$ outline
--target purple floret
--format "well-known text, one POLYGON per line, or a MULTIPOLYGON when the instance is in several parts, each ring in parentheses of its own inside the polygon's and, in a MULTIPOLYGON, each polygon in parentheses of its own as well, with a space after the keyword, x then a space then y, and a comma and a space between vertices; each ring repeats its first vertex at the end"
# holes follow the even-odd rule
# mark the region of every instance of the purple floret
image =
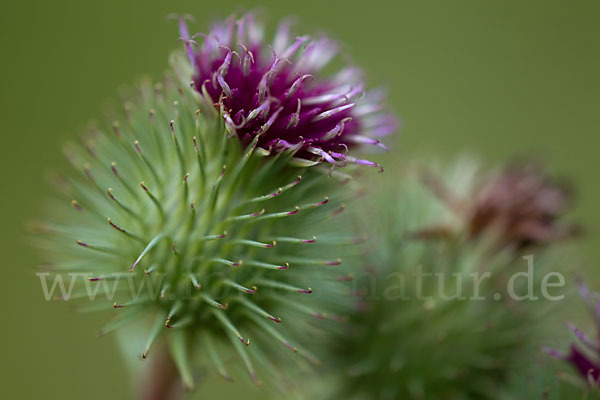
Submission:
MULTIPOLYGON (((562 359, 570 364, 588 384, 592 381, 597 385, 600 381, 600 342, 587 336, 573 324, 569 324, 569 327, 578 340, 579 344, 572 343, 568 354, 564 354, 554 349, 549 348, 544 350, 555 358, 562 359)), ((578 279, 579 292, 587 308, 594 317, 594 323, 600 330, 600 296, 596 293, 591 292, 582 280, 578 279)))
POLYGON ((382 168, 372 161, 357 159, 348 154, 349 149, 358 144, 370 144, 386 149, 379 139, 395 131, 396 119, 383 112, 383 94, 376 92, 365 92, 361 70, 348 66, 331 75, 324 75, 323 68, 338 54, 338 44, 325 37, 312 39, 307 36, 291 37, 289 21, 280 23, 271 46, 263 41, 264 28, 250 13, 237 20, 231 18, 215 25, 210 33, 190 36, 184 21, 179 25, 194 72, 192 79, 195 89, 210 100, 221 111, 228 129, 247 146, 258 136, 257 146, 272 152, 293 151, 297 158, 317 162, 326 161, 335 166, 342 166, 351 163, 382 168), (205 38, 200 46, 194 39, 200 36, 205 38))
POLYGON ((590 360, 590 358, 576 347, 575 345, 571 345, 570 352, 566 358, 567 361, 573 365, 584 379, 592 378, 594 382, 597 382, 600 377, 600 366, 596 363, 590 360))

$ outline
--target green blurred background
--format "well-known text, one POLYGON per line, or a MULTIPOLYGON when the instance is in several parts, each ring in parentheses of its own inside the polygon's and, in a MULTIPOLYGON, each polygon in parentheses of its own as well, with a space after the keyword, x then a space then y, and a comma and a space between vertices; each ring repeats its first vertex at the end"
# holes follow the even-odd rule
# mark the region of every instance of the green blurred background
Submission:
MULTIPOLYGON (((574 180, 579 189, 577 217, 588 229, 584 257, 588 276, 596 279, 600 221, 599 151, 600 141, 600 1, 377 1, 278 1, 260 3, 273 20, 292 13, 301 17, 303 31, 324 30, 345 43, 356 62, 367 70, 371 86, 383 85, 389 88, 391 105, 405 122, 394 152, 384 157, 389 170, 394 158, 434 154, 446 157, 470 151, 493 163, 514 155, 534 154, 574 180)), ((124 363, 110 338, 97 339, 95 333, 102 321, 93 316, 76 316, 64 305, 45 302, 34 268, 37 259, 24 238, 25 222, 40 215, 42 199, 50 192, 43 175, 61 160, 61 142, 74 137, 89 120, 99 116, 102 105, 114 98, 120 85, 130 83, 143 73, 156 77, 167 67, 168 51, 178 46, 176 25, 164 17, 171 12, 189 12, 197 18, 192 31, 205 30, 209 20, 257 3, 249 1, 81 1, 3 1, 0 7, 0 41, 2 46, 0 110, 1 136, 2 283, 0 289, 2 297, 0 399, 124 399, 129 397, 124 363)), ((201 390, 199 398, 253 397, 244 387, 216 382, 201 390)))

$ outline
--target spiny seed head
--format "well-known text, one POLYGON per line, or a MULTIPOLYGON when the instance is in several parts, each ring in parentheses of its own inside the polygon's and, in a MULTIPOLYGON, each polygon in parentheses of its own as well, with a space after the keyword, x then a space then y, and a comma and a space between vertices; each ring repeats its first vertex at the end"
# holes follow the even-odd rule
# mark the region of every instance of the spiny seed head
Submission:
POLYGON ((299 159, 316 162, 325 161, 337 167, 354 163, 382 168, 377 164, 367 160, 360 160, 348 154, 348 150, 358 144, 368 144, 385 148, 380 139, 395 130, 395 119, 383 111, 381 92, 366 92, 361 70, 347 65, 331 75, 325 69, 338 53, 338 44, 326 37, 293 36, 290 31, 290 20, 280 23, 272 42, 265 41, 265 26, 252 14, 247 14, 238 19, 232 17, 215 25, 209 33, 190 36, 185 20, 180 21, 180 30, 193 70, 193 86, 206 102, 219 108, 224 117, 227 129, 248 146, 258 136, 257 146, 270 151, 279 152, 293 149, 299 159))
MULTIPOLYGON (((156 85, 144 82, 136 88, 124 108, 106 125, 93 128, 83 141, 87 146, 69 145, 68 159, 75 172, 65 177, 53 215, 39 239, 57 279, 75 279, 76 286, 69 298, 83 301, 79 309, 91 311, 109 309, 117 316, 101 331, 102 335, 134 321, 147 325, 144 360, 158 339, 165 337, 186 386, 193 387, 191 361, 196 353, 227 379, 231 379, 225 361, 239 357, 256 382, 255 361, 267 369, 269 359, 280 365, 284 350, 316 363, 318 359, 302 346, 307 329, 324 315, 334 315, 327 308, 343 283, 336 280, 340 254, 348 254, 354 243, 340 213, 343 199, 356 188, 349 176, 319 165, 321 158, 300 164, 291 162, 299 157, 305 160, 310 151, 306 144, 296 146, 295 136, 285 136, 289 146, 274 142, 270 132, 282 132, 281 122, 273 115, 278 101, 271 99, 295 74, 288 70, 282 78, 276 70, 263 85, 255 82, 268 63, 254 36, 258 28, 242 18, 238 46, 248 39, 246 57, 253 51, 250 83, 266 93, 260 102, 269 106, 249 116, 259 104, 232 79, 244 69, 232 52, 220 47, 212 48, 216 37, 231 40, 218 30, 211 33, 200 53, 190 52, 196 71, 191 70, 185 58, 174 55, 173 73, 156 85), (208 84, 190 86, 183 84, 205 73, 206 62, 215 68, 219 90, 208 84), (231 94, 223 95, 223 79, 229 82, 231 94), (231 135, 233 124, 240 125, 244 121, 238 135, 231 135), (197 93, 203 85, 208 94, 197 93), (212 101, 219 102, 216 113, 212 101), (210 108, 204 103, 210 97, 210 108)), ((311 144, 310 127, 333 128, 343 120, 333 114, 309 121, 301 118, 297 125, 311 144)), ((305 61, 312 68, 327 56, 317 45, 305 61)), ((318 95, 319 90, 297 88, 295 98, 318 95)), ((350 131, 356 138, 369 124, 354 122, 350 131)), ((342 98, 326 102, 321 112, 346 102, 342 98)), ((354 160, 348 154, 337 159, 354 160)), ((192 45, 183 28, 188 48, 192 45)), ((267 374, 274 375, 279 369, 274 368, 267 374)))
POLYGON ((415 233, 424 236, 448 236, 458 234, 463 234, 474 240, 495 234, 498 247, 510 247, 521 250, 537 246, 544 246, 571 237, 579 231, 576 227, 562 221, 562 217, 569 209, 571 202, 571 192, 565 183, 549 176, 541 166, 530 163, 506 165, 500 170, 488 172, 477 178, 477 184, 464 194, 455 193, 454 189, 429 170, 423 170, 421 174, 423 182, 439 199, 446 207, 459 217, 461 227, 453 227, 440 221, 435 225, 415 233))
MULTIPOLYGON (((548 327, 539 320, 540 313, 554 303, 543 297, 542 280, 550 272, 564 271, 567 255, 561 246, 535 248, 530 259, 518 257, 508 248, 497 246, 496 240, 473 240, 465 226, 464 207, 453 207, 457 198, 468 202, 471 194, 495 176, 495 172, 484 171, 475 162, 461 161, 452 166, 429 166, 429 175, 437 177, 433 191, 431 180, 423 180, 422 168, 412 163, 403 166, 406 173, 387 175, 394 180, 382 190, 374 191, 357 206, 358 220, 369 238, 366 254, 347 263, 354 273, 353 291, 356 298, 349 322, 333 340, 330 347, 340 363, 329 365, 330 375, 324 374, 327 387, 333 391, 330 398, 497 398, 499 389, 506 387, 512 373, 520 369, 530 356, 537 354, 548 327), (532 280, 534 301, 517 301, 511 296, 510 287, 520 296, 528 294, 528 279, 510 279, 517 272, 528 271, 529 262, 533 262, 532 280)), ((490 238, 495 238, 494 228, 490 225, 490 238)), ((524 201, 524 207, 533 205, 524 201)))
POLYGON ((470 215, 469 228, 470 236, 476 236, 495 225, 502 230, 500 240, 505 244, 512 244, 521 248, 538 245, 546 245, 572 236, 576 232, 575 227, 563 224, 560 219, 568 210, 571 200, 570 192, 565 185, 549 177, 541 167, 531 164, 513 164, 496 173, 473 194, 474 198, 470 215))

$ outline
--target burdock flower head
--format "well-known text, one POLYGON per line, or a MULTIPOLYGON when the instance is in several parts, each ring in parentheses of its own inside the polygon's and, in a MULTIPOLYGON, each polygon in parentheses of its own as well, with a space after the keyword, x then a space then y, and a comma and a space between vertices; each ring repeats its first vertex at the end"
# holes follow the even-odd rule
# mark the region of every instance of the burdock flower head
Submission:
MULTIPOLYGON (((541 283, 549 272, 564 271, 565 248, 561 246, 541 246, 531 250, 535 255, 535 269, 531 274, 531 290, 527 281, 513 278, 516 272, 528 269, 529 264, 508 247, 497 248, 494 235, 489 241, 477 238, 468 230, 472 207, 479 204, 480 198, 472 193, 486 193, 481 182, 496 182, 496 174, 469 160, 460 160, 456 163, 440 166, 430 162, 425 181, 419 163, 409 161, 399 173, 385 174, 390 181, 363 198, 355 216, 368 240, 363 257, 355 257, 347 263, 356 276, 353 282, 356 302, 354 309, 348 312, 349 320, 341 334, 332 336, 329 348, 336 352, 329 358, 338 362, 324 365, 322 386, 314 386, 323 392, 329 392, 329 399, 501 399, 511 385, 513 374, 526 368, 531 355, 538 354, 540 340, 547 334, 547 325, 539 321, 541 312, 547 312, 551 302, 545 300, 541 283), (519 296, 529 292, 537 301, 519 301, 513 293, 519 296)), ((534 195, 541 187, 534 184, 528 191, 534 195)))
MULTIPOLYGON (((145 359, 156 344, 165 341, 187 387, 193 387, 194 365, 209 363, 228 380, 240 359, 256 382, 255 366, 281 365, 282 352, 295 352, 312 362, 318 361, 302 344, 312 323, 336 314, 326 312, 341 283, 329 278, 340 263, 340 247, 353 242, 344 223, 343 200, 355 186, 349 174, 331 170, 330 166, 356 170, 350 163, 381 168, 375 163, 352 156, 358 143, 384 147, 378 139, 393 130, 392 118, 381 114, 381 96, 365 92, 358 69, 344 68, 329 78, 321 70, 335 54, 336 44, 324 37, 313 40, 304 35, 290 40, 287 22, 281 25, 272 44, 263 40, 263 27, 250 14, 237 19, 231 18, 204 35, 190 36, 182 18, 180 28, 186 51, 173 56, 173 70, 158 84, 141 83, 109 124, 92 127, 81 143, 68 145, 64 151, 75 172, 63 175, 58 182, 60 195, 39 238, 48 262, 40 276, 44 285, 47 279, 71 279, 76 289, 59 297, 66 300, 80 299, 79 310, 110 310, 117 315, 101 333, 135 322, 142 329, 139 355, 145 359)), ((279 370, 273 367, 268 376, 279 370)))
POLYGON ((307 162, 327 162, 334 166, 343 166, 352 163, 382 168, 374 162, 357 158, 349 154, 349 149, 357 144, 370 144, 386 149, 379 139, 395 130, 395 118, 382 112, 382 94, 378 92, 366 92, 361 70, 351 66, 344 67, 330 76, 324 71, 338 53, 338 44, 324 36, 314 39, 307 36, 291 36, 289 20, 281 23, 272 42, 268 46, 264 41, 264 26, 257 22, 254 15, 249 14, 239 19, 232 18, 217 24, 209 34, 190 35, 184 20, 180 24, 180 30, 187 47, 189 60, 193 67, 193 86, 209 104, 214 104, 223 114, 227 130, 238 137, 246 145, 257 139, 257 146, 268 151, 293 151, 298 159, 307 162), (196 41, 198 37, 204 39, 201 45, 196 41))

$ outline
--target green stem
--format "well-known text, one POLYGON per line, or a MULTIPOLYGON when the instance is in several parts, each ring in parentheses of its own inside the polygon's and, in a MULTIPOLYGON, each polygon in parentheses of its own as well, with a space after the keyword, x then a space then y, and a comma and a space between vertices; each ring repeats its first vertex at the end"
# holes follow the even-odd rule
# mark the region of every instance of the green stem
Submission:
POLYGON ((139 393, 139 400, 177 400, 182 398, 184 393, 175 364, 171 358, 164 345, 156 348, 154 355, 146 360, 151 363, 141 383, 139 393))

